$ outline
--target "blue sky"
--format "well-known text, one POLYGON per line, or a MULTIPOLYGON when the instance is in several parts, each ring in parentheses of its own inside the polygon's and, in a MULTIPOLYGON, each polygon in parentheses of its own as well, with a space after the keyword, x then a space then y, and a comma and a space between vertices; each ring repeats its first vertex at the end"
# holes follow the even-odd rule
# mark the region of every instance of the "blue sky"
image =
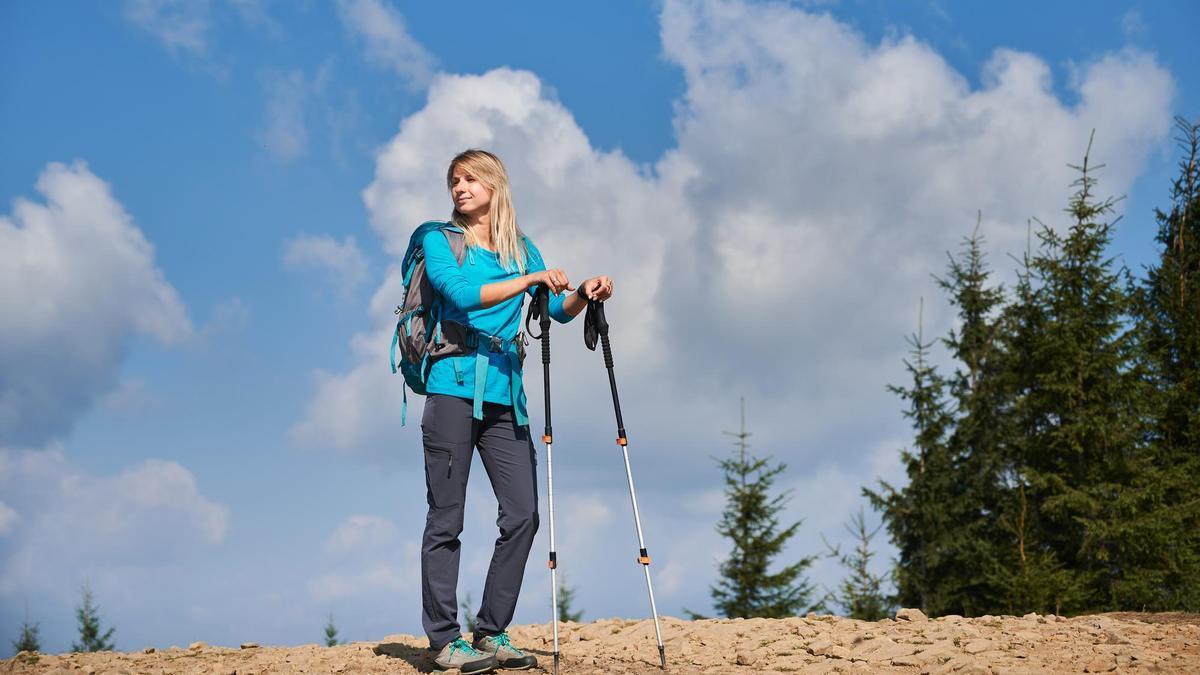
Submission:
MULTIPOLYGON (((27 608, 50 651, 70 648, 79 585, 89 583, 119 646, 316 642, 331 611, 347 640, 420 632, 415 547, 424 513, 417 424, 399 427, 400 383, 385 366, 390 310, 399 300, 394 262, 413 225, 447 213, 441 179, 448 157, 468 146, 492 147, 509 163, 521 225, 573 279, 608 272, 618 283, 611 305, 618 375, 662 612, 703 611, 724 545, 711 529, 721 509, 720 477, 710 457, 724 452, 744 394, 755 448, 788 462, 789 516, 806 519, 790 553, 802 556, 844 539, 841 525, 860 504, 859 486, 896 476, 907 429, 885 384, 902 381, 903 336, 913 330, 922 296, 926 334, 942 334, 953 320, 929 278, 982 212, 992 262, 1003 280, 1031 216, 1059 226, 1072 175, 1094 127, 1102 191, 1126 195, 1112 252, 1135 269, 1154 258, 1152 207, 1163 206, 1174 167, 1170 117, 1198 115, 1194 3, 1032 3, 846 2, 775 4, 750 2, 474 3, 199 1, 132 0, 108 3, 7 3, 0 7, 0 244, 0 637, 12 640, 27 608)), ((555 343, 556 483, 561 565, 587 618, 646 614, 603 368, 570 324, 555 343)), ((478 475, 470 493, 461 590, 478 598, 493 534, 494 500, 478 475)), ((543 531, 532 555, 517 622, 544 622, 548 615, 543 531)), ((812 578, 833 588, 842 572, 824 560, 812 578)), ((540 410, 540 377, 530 371, 531 409, 540 410)))

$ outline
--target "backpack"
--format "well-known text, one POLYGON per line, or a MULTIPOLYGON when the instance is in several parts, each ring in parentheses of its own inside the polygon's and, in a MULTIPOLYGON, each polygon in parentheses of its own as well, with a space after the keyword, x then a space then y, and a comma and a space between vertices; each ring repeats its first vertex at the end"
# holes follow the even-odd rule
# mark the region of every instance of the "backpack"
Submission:
POLYGON ((442 338, 442 326, 438 319, 440 304, 437 293, 425 274, 425 258, 422 243, 426 235, 436 229, 443 232, 460 266, 466 256, 466 243, 463 231, 450 223, 439 221, 428 221, 417 227, 411 236, 402 264, 403 283, 405 290, 403 301, 395 310, 397 321, 391 344, 391 365, 393 373, 401 372, 406 384, 402 414, 402 425, 406 423, 407 403, 407 388, 419 395, 425 395, 430 363, 432 358, 462 351, 460 345, 442 338), (401 357, 397 362, 397 349, 401 357))

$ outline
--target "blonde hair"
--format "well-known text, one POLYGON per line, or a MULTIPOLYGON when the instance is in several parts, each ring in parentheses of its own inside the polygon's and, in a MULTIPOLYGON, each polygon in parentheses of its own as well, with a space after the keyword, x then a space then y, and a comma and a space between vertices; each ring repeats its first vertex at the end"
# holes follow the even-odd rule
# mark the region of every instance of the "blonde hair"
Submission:
MULTIPOLYGON (((454 156, 447 171, 447 188, 452 189, 453 174, 456 167, 460 167, 484 185, 491 193, 489 212, 491 241, 493 250, 497 253, 501 267, 507 270, 515 270, 522 274, 526 272, 527 254, 524 236, 518 226, 512 202, 507 173, 503 163, 496 155, 481 149, 469 149, 454 156)), ((467 218, 455 208, 451 215, 451 221, 465 231, 466 243, 471 246, 479 246, 477 239, 469 227, 467 218)))

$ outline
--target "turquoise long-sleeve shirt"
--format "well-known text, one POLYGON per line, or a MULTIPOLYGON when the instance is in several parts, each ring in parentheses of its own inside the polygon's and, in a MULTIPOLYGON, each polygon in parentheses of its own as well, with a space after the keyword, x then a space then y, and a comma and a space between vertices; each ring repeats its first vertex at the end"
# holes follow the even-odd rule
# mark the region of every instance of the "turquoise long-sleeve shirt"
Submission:
MULTIPOLYGON (((524 293, 487 308, 481 306, 481 287, 487 284, 508 280, 521 276, 517 270, 505 270, 500 264, 498 254, 478 247, 468 247, 463 263, 459 265, 443 232, 436 229, 424 237, 423 244, 427 277, 441 298, 440 319, 455 321, 486 334, 509 340, 517 336, 523 319, 524 293)), ((427 392, 473 399, 475 391, 476 353, 439 358, 432 364, 427 381, 427 392)), ((507 353, 490 351, 483 401, 510 406, 525 407, 523 388, 517 388, 521 400, 513 401, 513 378, 522 378, 521 368, 514 369, 507 353)), ((563 309, 565 294, 550 295, 549 311, 552 318, 562 324, 574 318, 563 309)), ((545 270, 545 264, 537 248, 527 237, 527 273, 545 270)), ((527 291, 532 301, 537 286, 527 291)))

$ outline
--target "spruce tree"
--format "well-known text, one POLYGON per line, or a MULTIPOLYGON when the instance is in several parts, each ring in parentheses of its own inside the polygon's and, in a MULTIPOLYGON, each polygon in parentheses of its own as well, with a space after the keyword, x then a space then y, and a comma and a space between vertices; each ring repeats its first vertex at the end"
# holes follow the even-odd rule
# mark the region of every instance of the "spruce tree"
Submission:
POLYGON ((473 603, 470 593, 467 593, 464 598, 460 603, 459 607, 465 618, 467 625, 467 632, 474 634, 477 624, 477 616, 472 607, 473 603))
POLYGON ((338 631, 334 621, 333 613, 329 613, 327 624, 324 626, 325 644, 328 648, 339 645, 338 631))
POLYGON ((743 398, 740 432, 725 432, 736 438, 735 451, 731 457, 718 461, 724 473, 726 505, 716 531, 731 540, 732 549, 728 558, 719 565, 720 580, 710 588, 716 610, 725 617, 754 617, 777 618, 794 616, 807 609, 814 590, 804 574, 818 556, 805 557, 773 573, 768 570, 801 525, 799 520, 782 528, 779 517, 789 498, 788 492, 772 496, 773 481, 787 468, 784 463, 771 464, 770 458, 758 458, 748 451, 743 398))
POLYGON ((1002 286, 990 284, 991 273, 983 251, 984 238, 979 231, 980 215, 973 233, 963 241, 959 257, 949 255, 948 271, 938 282, 957 311, 958 325, 942 342, 958 365, 947 382, 948 397, 953 406, 953 424, 947 440, 948 468, 952 475, 951 497, 942 507, 946 512, 946 528, 952 535, 946 550, 946 574, 932 581, 943 589, 936 595, 943 598, 941 611, 971 616, 993 611, 995 594, 986 572, 994 565, 1000 544, 995 525, 1003 492, 1000 482, 1004 428, 1001 420, 1005 397, 1003 369, 1005 355, 1001 338, 1001 310, 1005 296, 1002 286))
POLYGON ((1039 289, 1035 284, 1034 255, 1031 241, 1020 261, 1014 299, 1004 308, 1000 325, 1003 360, 998 376, 1002 393, 995 412, 1001 440, 998 486, 1001 494, 992 505, 997 539, 993 561, 982 570, 989 583, 988 613, 1024 614, 1030 612, 1059 613, 1064 605, 1079 606, 1085 590, 1043 537, 1044 520, 1030 502, 1024 461, 1037 445, 1037 432, 1042 423, 1035 405, 1044 355, 1039 345, 1048 320, 1039 289))
POLYGON ((106 631, 102 631, 98 609, 95 605, 93 595, 88 585, 84 584, 81 589, 81 603, 76 609, 76 613, 80 641, 72 645, 72 652, 85 652, 112 651, 114 647, 111 638, 115 628, 110 627, 106 631))
POLYGON ((19 653, 23 651, 30 652, 37 652, 41 650, 39 635, 39 623, 30 623, 28 616, 28 611, 20 629, 20 634, 17 640, 11 643, 15 653, 19 653))
POLYGON ((903 607, 918 607, 930 614, 943 614, 957 608, 955 594, 939 581, 956 573, 952 552, 957 545, 946 507, 953 502, 956 489, 946 439, 953 420, 944 400, 945 381, 928 361, 930 342, 925 342, 919 314, 917 332, 908 338, 913 359, 904 361, 913 383, 908 388, 889 385, 888 389, 908 402, 909 407, 903 415, 910 420, 916 433, 914 448, 900 451, 909 483, 898 489, 881 480, 878 491, 864 488, 863 493, 881 514, 898 553, 895 602, 903 607))
POLYGON ((1180 151, 1179 175, 1172 181, 1170 210, 1156 210, 1160 260, 1148 269, 1145 280, 1132 289, 1141 359, 1153 385, 1150 406, 1151 423, 1147 441, 1153 468, 1137 478, 1148 507, 1133 524, 1156 546, 1142 573, 1120 582, 1120 592, 1152 609, 1200 611, 1200 486, 1194 478, 1200 474, 1200 164, 1200 124, 1176 118, 1180 151))
POLYGON ((572 608, 575 600, 575 589, 568 584, 565 575, 560 575, 561 581, 557 600, 559 617, 561 621, 580 622, 583 614, 582 610, 576 611, 572 608))
POLYGON ((1067 588, 1086 589, 1086 595, 1064 609, 1071 611, 1119 609, 1130 606, 1120 587, 1123 579, 1143 567, 1146 541, 1142 533, 1131 527, 1128 515, 1144 508, 1144 496, 1135 486, 1135 478, 1149 467, 1140 446, 1146 396, 1143 379, 1135 366, 1134 341, 1124 327, 1129 307, 1120 272, 1106 252, 1111 236, 1114 199, 1097 200, 1093 193, 1096 183, 1090 142, 1082 164, 1074 167, 1080 174, 1067 210, 1072 222, 1064 235, 1044 225, 1038 234, 1043 246, 1030 262, 1040 284, 1037 299, 1044 321, 1030 348, 1036 370, 1022 401, 1025 432, 1016 461, 1017 483, 1024 486, 1030 510, 1040 521, 1040 539, 1073 577, 1067 588))
POLYGON ((849 618, 870 621, 877 621, 890 615, 891 605, 883 590, 884 577, 871 573, 871 560, 876 554, 871 548, 871 541, 883 527, 882 523, 873 530, 868 531, 862 507, 844 527, 855 539, 854 552, 842 554, 837 548, 831 547, 831 552, 849 572, 833 598, 843 609, 849 618))

